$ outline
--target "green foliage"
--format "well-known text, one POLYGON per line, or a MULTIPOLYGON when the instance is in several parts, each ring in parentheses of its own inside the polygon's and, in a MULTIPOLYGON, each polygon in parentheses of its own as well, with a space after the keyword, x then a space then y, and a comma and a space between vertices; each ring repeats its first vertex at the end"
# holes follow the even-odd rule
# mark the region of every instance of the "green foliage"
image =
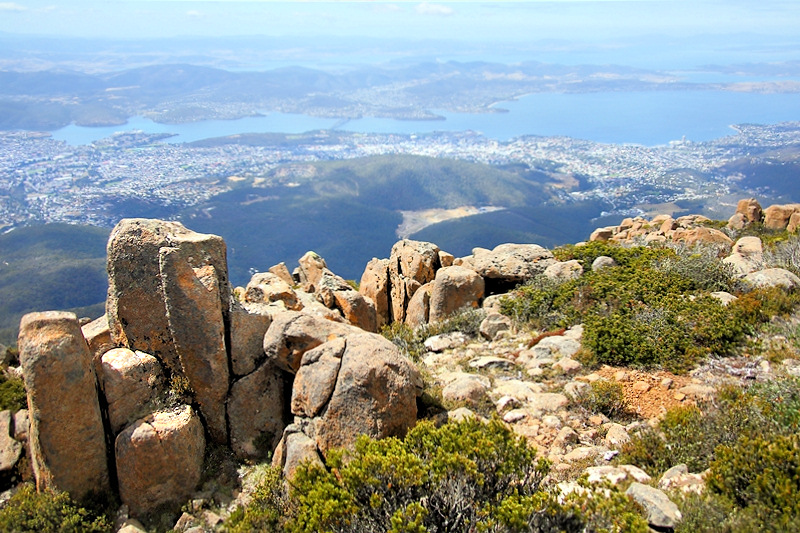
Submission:
POLYGON ((693 473, 708 469, 719 446, 733 446, 740 438, 757 438, 762 435, 790 435, 800 431, 800 378, 783 378, 753 385, 748 389, 732 386, 722 387, 715 400, 697 407, 690 406, 671 409, 665 415, 657 430, 645 430, 633 435, 631 442, 625 445, 618 459, 623 463, 636 464, 655 476, 677 464, 685 463, 693 473))
POLYGON ((0 372, 0 410, 10 410, 14 412, 27 407, 27 395, 23 380, 9 376, 4 372, 0 372))
POLYGON ((280 468, 269 466, 263 472, 249 505, 245 507, 238 507, 230 516, 226 523, 227 528, 230 533, 249 533, 253 531, 268 533, 277 533, 282 531, 281 523, 283 517, 287 512, 286 507, 288 503, 280 468))
POLYGON ((375 440, 362 436, 351 451, 335 450, 328 452, 328 469, 312 463, 302 464, 288 486, 281 483, 279 469, 268 469, 250 505, 234 512, 229 521, 231 531, 285 531, 295 533, 328 532, 372 532, 407 533, 476 531, 498 533, 532 531, 552 532, 617 531, 646 531, 646 522, 629 499, 612 487, 594 487, 584 483, 582 489, 562 497, 544 487, 543 482, 549 470, 548 462, 535 456, 537 452, 496 418, 487 424, 473 419, 437 426, 423 420, 403 438, 375 440))
POLYGON ((455 313, 444 320, 414 328, 400 322, 395 322, 384 327, 381 332, 383 336, 391 341, 405 354, 413 361, 419 362, 426 351, 424 341, 430 337, 437 335, 455 332, 460 332, 471 337, 479 336, 480 325, 486 315, 482 309, 467 309, 455 313))
POLYGON ((791 435, 742 437, 732 446, 722 446, 716 450, 716 457, 711 465, 708 480, 709 489, 731 500, 739 508, 762 524, 767 524, 770 531, 792 531, 800 524, 800 434, 791 435))
POLYGON ((113 530, 112 523, 109 517, 96 511, 92 511, 79 505, 72 501, 67 493, 61 492, 44 491, 38 494, 32 485, 26 484, 19 487, 19 489, 0 512, 0 531, 51 533, 58 533, 109 532, 113 530))
POLYGON ((601 413, 612 419, 624 414, 627 410, 627 403, 624 396, 624 387, 619 383, 614 381, 602 379, 592 382, 587 393, 575 399, 575 403, 587 410, 594 413, 601 413))
POLYGON ((713 291, 737 289, 731 267, 721 262, 715 247, 672 248, 624 247, 606 242, 595 241, 579 246, 567 246, 556 250, 555 255, 561 260, 577 259, 587 265, 600 255, 613 257, 619 266, 587 272, 577 280, 556 281, 540 276, 518 288, 501 302, 502 311, 516 320, 542 330, 571 326, 581 321, 584 325, 584 346, 591 354, 591 359, 600 364, 664 368, 676 372, 685 372, 710 355, 727 355, 733 353, 752 332, 776 316, 786 316, 798 306, 800 296, 778 288, 754 290, 727 307, 708 294, 713 291))

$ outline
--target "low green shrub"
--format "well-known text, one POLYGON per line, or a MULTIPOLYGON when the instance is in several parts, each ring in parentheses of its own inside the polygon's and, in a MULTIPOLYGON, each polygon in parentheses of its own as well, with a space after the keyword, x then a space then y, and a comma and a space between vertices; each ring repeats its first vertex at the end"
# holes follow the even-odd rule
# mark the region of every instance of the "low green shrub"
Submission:
POLYGON ((560 497, 543 485, 550 463, 536 457, 536 451, 495 418, 487 424, 473 419, 437 426, 423 420, 403 438, 371 439, 362 436, 351 451, 335 450, 328 453, 326 469, 309 462, 300 466, 285 490, 277 470, 269 470, 249 506, 235 511, 230 519, 231 531, 285 531, 293 533, 352 532, 390 533, 453 532, 470 531, 492 533, 528 532, 647 531, 647 526, 637 507, 629 498, 610 487, 596 488, 584 483, 581 490, 560 497))
POLYGON ((609 380, 602 379, 590 383, 589 389, 585 394, 575 398, 574 403, 592 413, 601 413, 612 419, 619 417, 627 412, 628 406, 625 399, 623 386, 619 383, 609 380))
POLYGON ((467 309, 455 313, 444 320, 414 328, 401 322, 397 322, 384 326, 381 332, 383 336, 391 341, 408 357, 418 363, 426 352, 424 341, 430 337, 437 335, 455 332, 460 332, 471 337, 477 337, 480 333, 480 324, 487 315, 483 309, 467 309))
POLYGON ((0 531, 18 532, 57 533, 111 532, 113 528, 112 518, 101 512, 81 507, 71 499, 67 493, 48 491, 39 492, 30 484, 23 484, 0 511, 0 531))
POLYGON ((703 404, 699 407, 685 406, 669 409, 659 425, 658 430, 648 429, 634 434, 631 441, 624 446, 619 457, 619 462, 635 464, 656 477, 675 464, 685 463, 692 472, 699 472, 708 468, 714 459, 716 450, 721 446, 733 446, 741 438, 757 438, 762 435, 791 435, 800 431, 800 378, 782 378, 763 383, 757 383, 746 389, 734 386, 727 386, 720 389, 715 400, 703 404))
POLYGON ((27 393, 23 382, 21 379, 10 377, 4 372, 0 372, 0 410, 10 410, 14 412, 27 407, 27 393))

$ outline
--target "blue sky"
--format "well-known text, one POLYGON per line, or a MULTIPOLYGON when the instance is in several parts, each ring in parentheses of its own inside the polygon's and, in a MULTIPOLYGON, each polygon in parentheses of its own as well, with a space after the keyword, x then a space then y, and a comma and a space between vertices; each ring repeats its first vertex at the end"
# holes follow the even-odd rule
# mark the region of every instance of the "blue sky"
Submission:
POLYGON ((516 41, 538 39, 587 39, 659 34, 681 37, 702 34, 726 34, 744 32, 791 36, 797 34, 800 27, 800 2, 777 0, 567 0, 496 2, 404 1, 384 2, 374 1, 282 2, 262 0, 104 0, 17 0, 0 2, 0 32, 20 34, 136 38, 140 37, 265 35, 274 36, 348 36, 434 38, 492 41, 516 41))

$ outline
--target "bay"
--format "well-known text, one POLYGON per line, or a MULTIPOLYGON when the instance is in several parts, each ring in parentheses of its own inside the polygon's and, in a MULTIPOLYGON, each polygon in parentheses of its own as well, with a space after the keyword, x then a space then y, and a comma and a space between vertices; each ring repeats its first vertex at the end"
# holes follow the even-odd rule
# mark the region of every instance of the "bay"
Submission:
POLYGON ((335 129, 364 133, 424 134, 439 131, 477 131, 490 138, 505 141, 524 135, 563 136, 606 143, 654 146, 685 138, 692 141, 706 141, 734 133, 730 125, 746 123, 770 124, 788 121, 800 121, 800 94, 765 94, 727 91, 654 91, 622 92, 587 93, 534 93, 515 100, 494 104, 492 113, 456 113, 432 110, 445 120, 400 120, 368 117, 346 121, 295 114, 273 113, 227 121, 213 120, 174 125, 159 124, 141 117, 134 117, 124 126, 94 128, 71 125, 52 132, 54 138, 72 144, 88 144, 121 131, 140 130, 150 133, 173 133, 165 142, 177 143, 244 133, 299 133, 320 129, 335 129))

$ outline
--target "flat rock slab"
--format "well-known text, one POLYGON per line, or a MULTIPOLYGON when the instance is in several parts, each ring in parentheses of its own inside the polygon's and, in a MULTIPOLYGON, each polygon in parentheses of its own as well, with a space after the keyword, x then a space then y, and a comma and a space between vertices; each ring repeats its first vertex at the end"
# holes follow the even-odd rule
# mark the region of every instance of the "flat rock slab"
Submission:
POLYGON ((517 366, 514 362, 507 359, 495 356, 482 356, 477 358, 470 360, 468 364, 471 368, 480 369, 490 369, 490 368, 506 370, 512 370, 517 366))
POLYGON ((650 525, 655 528, 675 528, 682 519, 681 514, 676 504, 669 499, 664 492, 658 489, 638 482, 633 482, 625 493, 632 498, 644 508, 650 525))

